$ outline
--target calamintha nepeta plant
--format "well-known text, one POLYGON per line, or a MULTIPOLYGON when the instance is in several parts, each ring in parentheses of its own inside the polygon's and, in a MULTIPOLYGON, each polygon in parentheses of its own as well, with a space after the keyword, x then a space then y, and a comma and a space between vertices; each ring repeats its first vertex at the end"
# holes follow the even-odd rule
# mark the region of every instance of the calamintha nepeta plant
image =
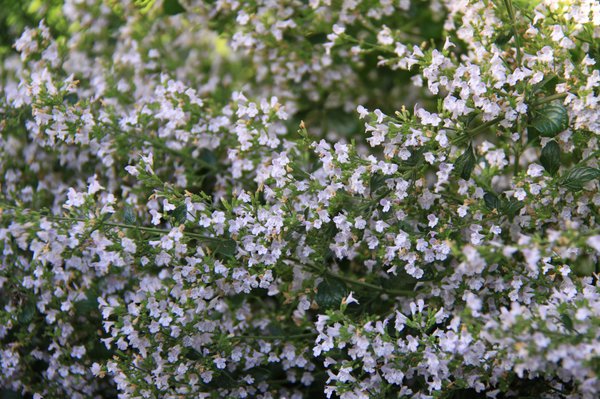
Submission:
POLYGON ((599 137, 600 133, 600 4, 593 0, 440 0, 246 1, 154 0, 66 0, 42 5, 40 25, 28 27, 2 55, 0 67, 0 384, 2 396, 43 398, 498 398, 597 398, 600 393, 600 289, 597 276, 600 251, 599 137))

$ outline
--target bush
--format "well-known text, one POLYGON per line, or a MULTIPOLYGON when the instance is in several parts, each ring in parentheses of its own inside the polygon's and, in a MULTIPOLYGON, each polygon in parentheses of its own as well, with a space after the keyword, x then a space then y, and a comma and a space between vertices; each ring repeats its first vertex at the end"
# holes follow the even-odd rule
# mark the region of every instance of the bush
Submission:
POLYGON ((0 384, 2 397, 67 398, 479 398, 597 398, 600 393, 599 179, 600 89, 600 4, 595 1, 352 0, 336 1, 66 0, 42 7, 32 0, 26 13, 0 19, 34 22, 1 54, 0 78, 0 384))

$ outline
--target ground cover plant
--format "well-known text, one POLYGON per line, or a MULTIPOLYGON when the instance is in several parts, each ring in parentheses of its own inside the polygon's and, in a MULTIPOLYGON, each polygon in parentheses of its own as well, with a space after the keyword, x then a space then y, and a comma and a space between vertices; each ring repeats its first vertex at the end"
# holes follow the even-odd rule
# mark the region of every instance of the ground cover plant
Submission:
POLYGON ((599 170, 600 104, 600 4, 595 0, 248 0, 27 0, 0 3, 0 398, 455 398, 598 398, 600 394, 600 215, 599 170))

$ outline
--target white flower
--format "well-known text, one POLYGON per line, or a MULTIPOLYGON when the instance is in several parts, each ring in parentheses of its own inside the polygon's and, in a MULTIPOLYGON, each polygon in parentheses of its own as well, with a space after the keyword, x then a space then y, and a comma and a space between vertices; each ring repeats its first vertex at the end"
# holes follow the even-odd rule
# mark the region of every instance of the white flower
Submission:
POLYGON ((88 179, 88 185, 89 183, 88 190, 88 195, 92 195, 99 191, 105 189, 99 183, 96 175, 94 175, 88 179))
POLYGON ((101 377, 103 373, 102 374, 102 369, 100 365, 96 362, 94 362, 91 367, 91 371, 93 375, 98 377, 99 376, 101 377))
POLYGON ((514 193, 513 196, 519 200, 519 201, 523 201, 526 197, 527 195, 526 191, 522 188, 518 188, 514 193))
POLYGON ((438 115, 434 113, 430 113, 423 108, 419 108, 416 112, 416 115, 420 118, 422 123, 426 125, 430 125, 435 127, 439 125, 440 124, 442 120, 441 119, 438 115))
POLYGON ((377 39, 378 43, 382 45, 387 46, 391 45, 394 43, 394 39, 393 39, 391 30, 386 26, 384 25, 380 31, 378 32, 377 39))
POLYGON ((85 200, 85 195, 82 193, 76 191, 72 188, 69 188, 67 196, 68 198, 65 204, 65 207, 79 207, 84 204, 85 200))
POLYGON ((590 247, 594 249, 599 253, 600 253, 600 235, 593 235, 595 236, 590 236, 586 241, 586 242, 590 247))
POLYGON ((333 32, 338 36, 344 33, 345 31, 345 26, 336 24, 334 24, 332 28, 333 32))
POLYGON ((364 119, 369 113, 367 109, 361 105, 358 105, 356 110, 359 114, 359 118, 362 119, 364 119))
POLYGON ((428 222, 428 226, 432 228, 436 226, 437 225, 439 220, 435 215, 431 214, 429 214, 427 218, 428 218, 429 224, 428 222))
POLYGON ((347 305, 353 303, 359 304, 358 300, 356 300, 353 296, 353 292, 349 292, 351 293, 344 299, 343 299, 342 303, 347 305))
POLYGON ((534 164, 530 164, 527 171, 527 175, 531 176, 532 177, 538 177, 542 176, 545 169, 540 165, 538 164, 532 163, 534 164))
POLYGON ((445 42, 443 46, 443 50, 446 50, 452 47, 455 47, 455 44, 450 41, 450 37, 446 37, 445 42))

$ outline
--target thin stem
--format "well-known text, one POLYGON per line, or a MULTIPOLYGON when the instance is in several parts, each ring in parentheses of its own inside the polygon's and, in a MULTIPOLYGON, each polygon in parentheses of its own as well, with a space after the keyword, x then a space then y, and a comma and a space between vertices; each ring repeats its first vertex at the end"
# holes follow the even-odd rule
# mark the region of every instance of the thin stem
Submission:
POLYGON ((600 156, 600 150, 597 150, 593 152, 585 158, 578 162, 577 165, 581 165, 586 163, 588 161, 599 156, 600 156))
POLYGON ((515 177, 517 176, 519 171, 520 153, 519 149, 515 146, 514 151, 514 155, 513 174, 515 177))
POLYGON ((228 336, 229 338, 234 339, 240 339, 269 340, 278 340, 289 339, 302 338, 315 337, 317 334, 310 332, 312 333, 308 333, 289 335, 267 335, 263 336, 261 335, 242 335, 228 336))
POLYGON ((472 136, 484 130, 489 127, 490 127, 503 120, 504 119, 504 115, 495 118, 479 126, 472 130, 468 131, 468 135, 469 134, 472 136))
MULTIPOLYGON (((169 234, 172 230, 165 229, 146 227, 120 223, 105 222, 99 221, 98 224, 107 226, 112 227, 116 227, 128 229, 134 229, 153 233, 162 234, 169 234)), ((183 231, 182 233, 190 237, 196 238, 207 241, 218 241, 216 242, 224 241, 225 239, 217 237, 204 236, 204 235, 187 231, 183 231)), ((85 222, 90 221, 87 219, 66 217, 47 215, 39 214, 42 216, 55 220, 67 221, 76 222, 85 222)))
POLYGON ((512 0, 504 0, 504 3, 511 21, 512 29, 515 40, 516 48, 516 55, 518 66, 522 65, 521 43, 521 39, 518 33, 516 25, 516 19, 513 7, 512 0))
POLYGON ((482 124, 471 130, 467 130, 464 135, 456 137, 452 140, 453 144, 456 144, 465 140, 470 140, 479 133, 484 130, 496 124, 504 119, 504 115, 502 115, 482 124))
POLYGON ((533 106, 537 106, 546 103, 551 102, 558 99, 562 99, 566 97, 567 97, 568 93, 559 93, 548 96, 547 96, 538 101, 537 101, 532 104, 533 106))
POLYGON ((347 282, 351 284, 373 289, 386 293, 394 295, 405 296, 413 296, 417 294, 415 291, 405 290, 395 290, 389 289, 379 286, 365 282, 357 280, 341 275, 337 274, 327 271, 325 271, 326 274, 334 278, 347 282))
POLYGON ((320 268, 314 265, 308 264, 300 264, 296 262, 299 266, 310 269, 310 271, 326 275, 333 278, 341 280, 353 285, 361 286, 379 291, 380 292, 398 296, 415 296, 417 292, 409 290, 400 290, 388 289, 384 287, 369 283, 354 279, 349 277, 334 273, 328 270, 320 268))
MULTIPOLYGON (((467 130, 464 135, 456 137, 452 140, 453 144, 456 144, 468 139, 471 139, 479 133, 484 130, 496 124, 504 119, 504 115, 501 115, 470 130, 467 130)), ((564 98, 569 94, 565 93, 559 93, 545 97, 538 101, 532 104, 533 107, 546 103, 551 102, 555 100, 564 98)))
POLYGON ((216 166, 208 163, 203 160, 199 157, 194 157, 182 151, 177 150, 169 147, 165 142, 156 137, 149 136, 142 139, 152 144, 152 145, 172 154, 180 157, 192 163, 197 163, 210 170, 216 172, 217 170, 216 166))

